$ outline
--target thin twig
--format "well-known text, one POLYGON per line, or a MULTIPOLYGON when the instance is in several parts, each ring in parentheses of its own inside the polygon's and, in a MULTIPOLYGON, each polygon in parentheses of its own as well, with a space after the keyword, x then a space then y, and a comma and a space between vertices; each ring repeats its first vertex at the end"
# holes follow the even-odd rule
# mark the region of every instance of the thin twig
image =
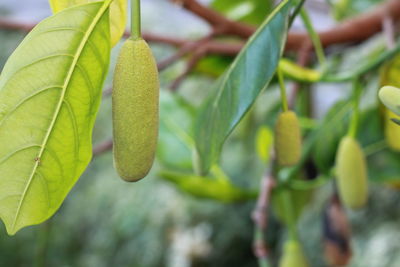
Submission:
POLYGON ((200 46, 193 54, 189 61, 187 62, 186 67, 183 73, 176 78, 172 83, 170 87, 171 92, 172 91, 176 91, 185 78, 187 77, 196 66, 201 59, 207 54, 207 52, 205 48, 200 46))
MULTIPOLYGON (((372 9, 372 10, 345 21, 328 30, 319 33, 323 48, 338 44, 352 44, 364 41, 382 30, 383 26, 383 18, 389 16, 395 24, 400 21, 400 0, 388 0, 372 9)), ((225 17, 212 9, 202 5, 193 0, 187 0, 182 2, 184 8, 204 19, 212 25, 217 25, 222 28, 218 35, 232 35, 240 37, 247 38, 254 33, 255 27, 226 19, 225 17)), ((214 54, 235 55, 240 51, 245 42, 240 42, 233 45, 227 42, 213 41, 208 44, 207 53, 214 54)), ((287 39, 286 50, 295 51, 302 49, 304 43, 310 42, 310 38, 306 32, 290 32, 287 39)), ((149 33, 143 33, 143 38, 149 42, 168 44, 176 47, 180 47, 187 43, 188 40, 149 33)), ((0 19, 0 29, 18 30, 28 32, 36 25, 33 24, 26 24, 14 22, 8 20, 0 19)), ((125 37, 130 35, 127 31, 125 37)))
POLYGON ((100 155, 113 149, 113 144, 112 140, 108 140, 101 143, 95 147, 94 146, 93 153, 93 157, 99 156, 100 155))
MULTIPOLYGON (((307 65, 310 59, 310 57, 312 49, 312 44, 310 43, 305 43, 302 49, 298 51, 297 62, 298 65, 303 67, 307 65)), ((289 96, 289 105, 290 109, 294 109, 294 106, 299 92, 301 87, 301 83, 297 82, 296 81, 293 85, 291 93, 289 96)))
POLYGON ((267 212, 271 195, 272 190, 275 185, 275 181, 273 177, 267 172, 261 180, 260 191, 257 202, 255 208, 252 213, 252 219, 255 225, 255 236, 253 246, 253 250, 255 255, 259 261, 261 266, 268 266, 268 260, 267 262, 268 254, 268 249, 264 239, 264 233, 267 228, 268 217, 267 212))
POLYGON ((158 70, 161 71, 177 61, 178 60, 189 53, 194 50, 196 50, 200 47, 209 42, 216 33, 217 32, 213 30, 211 33, 196 41, 191 41, 181 46, 179 50, 174 54, 166 59, 158 63, 158 70))
POLYGON ((108 97, 112 95, 112 87, 111 87, 109 88, 108 88, 104 90, 102 95, 104 99, 105 98, 108 97))
MULTIPOLYGON (((370 11, 345 21, 329 30, 319 33, 322 45, 326 47, 337 44, 350 43, 355 43, 363 41, 369 38, 382 30, 382 18, 389 15, 393 20, 395 22, 400 20, 400 1, 396 0, 388 0, 370 11)), ((255 28, 245 24, 228 20, 222 15, 207 7, 200 4, 194 0, 183 1, 183 7, 202 18, 211 25, 225 25, 227 29, 225 33, 245 38, 250 36, 254 33, 255 28)), ((286 46, 286 50, 298 50, 302 48, 303 44, 310 41, 308 34, 303 32, 299 33, 291 32, 288 36, 288 40, 286 46)))
POLYGON ((383 26, 383 30, 386 40, 387 47, 388 49, 392 49, 394 48, 396 43, 395 38, 394 22, 391 16, 389 15, 386 16, 385 15, 382 22, 383 26))

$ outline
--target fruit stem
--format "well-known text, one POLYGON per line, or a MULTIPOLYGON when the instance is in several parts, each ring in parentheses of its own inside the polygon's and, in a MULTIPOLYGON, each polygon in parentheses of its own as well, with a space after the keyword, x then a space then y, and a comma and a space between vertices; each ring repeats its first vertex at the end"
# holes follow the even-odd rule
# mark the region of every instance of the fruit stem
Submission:
POLYGON ((283 74, 281 69, 279 67, 277 70, 277 75, 279 83, 280 88, 281 96, 282 107, 283 111, 288 111, 288 103, 286 95, 286 86, 285 86, 283 74))
POLYGON ((294 212, 292 197, 291 192, 287 189, 283 189, 280 193, 281 200, 283 204, 283 210, 285 215, 287 227, 289 232, 289 239, 292 240, 298 240, 298 235, 297 231, 296 220, 294 214, 295 210, 294 212))
POLYGON ((351 122, 348 133, 348 136, 355 138, 357 134, 358 127, 359 121, 359 104, 361 93, 361 85, 358 78, 355 78, 353 82, 353 93, 354 91, 353 98, 353 112, 351 120, 351 122))
POLYGON ((134 40, 141 39, 141 11, 140 0, 131 0, 131 36, 134 40))
POLYGON ((317 58, 321 66, 325 66, 324 65, 326 61, 322 44, 318 34, 317 33, 314 28, 309 15, 307 11, 303 8, 301 8, 300 15, 310 37, 316 52, 317 58))

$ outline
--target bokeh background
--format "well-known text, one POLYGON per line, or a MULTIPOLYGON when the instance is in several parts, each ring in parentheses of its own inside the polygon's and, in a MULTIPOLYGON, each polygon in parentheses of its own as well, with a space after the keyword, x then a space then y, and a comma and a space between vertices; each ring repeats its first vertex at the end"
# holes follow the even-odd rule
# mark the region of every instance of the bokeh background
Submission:
MULTIPOLYGON (((112 154, 108 152, 95 158, 71 192, 58 212, 46 223, 21 230, 16 236, 8 237, 4 225, 0 223, 0 266, 49 266, 104 267, 108 266, 165 267, 247 267, 258 266, 252 253, 253 225, 250 214, 255 204, 254 200, 232 204, 224 204, 212 200, 200 199, 181 191, 160 176, 159 172, 171 165, 179 165, 183 169, 191 166, 191 152, 176 137, 170 125, 190 125, 193 118, 189 108, 182 108, 181 102, 189 103, 193 107, 197 107, 208 92, 215 77, 198 72, 188 77, 180 88, 176 98, 164 90, 184 68, 183 62, 178 62, 161 73, 162 96, 160 141, 157 161, 149 176, 139 183, 127 184, 120 179, 113 168, 112 154)), ((360 267, 400 267, 400 193, 391 186, 372 184, 370 202, 364 210, 348 213, 353 229, 352 241, 354 256, 349 266, 360 267)), ((263 93, 251 113, 229 139, 224 149, 222 167, 236 185, 256 192, 265 166, 256 156, 254 143, 257 126, 263 123, 266 111, 274 109, 279 98, 278 90, 273 85, 267 95, 263 93)), ((143 26, 145 31, 179 37, 196 39, 208 32, 208 26, 198 18, 166 0, 143 0, 143 26)), ((300 219, 299 228, 304 247, 312 267, 327 266, 322 257, 322 212, 332 191, 332 184, 328 184, 315 193, 300 219)), ((0 18, 17 22, 36 23, 51 14, 46 0, 0 0, 0 18)), ((350 85, 322 85, 314 88, 315 117, 322 117, 332 103, 346 96, 346 89, 350 85)), ((105 98, 102 103, 94 133, 94 145, 111 138, 111 98, 105 98)), ((326 29, 334 24, 327 1, 308 1, 307 6, 310 10, 317 29, 326 29)), ((275 264, 280 255, 280 248, 286 234, 282 224, 271 214, 267 238, 273 252, 271 256, 275 264)), ((24 37, 24 33, 0 29, 0 70, 8 57, 24 37)), ((346 50, 342 65, 348 68, 355 64, 354 60, 370 53, 376 45, 383 43, 383 36, 378 37, 359 48, 346 50)), ((379 80, 376 75, 371 77, 364 102, 366 106, 376 105, 375 98, 379 80)), ((151 44, 157 59, 163 60, 175 51, 168 46, 151 44)), ((361 12, 369 8, 378 1, 368 1, 358 0, 353 13, 361 12)), ((120 45, 113 50, 112 62, 105 89, 111 87, 111 78, 115 61, 120 45)), ((301 31, 302 25, 297 21, 294 27, 301 31)), ((206 4, 212 1, 200 1, 206 4)))

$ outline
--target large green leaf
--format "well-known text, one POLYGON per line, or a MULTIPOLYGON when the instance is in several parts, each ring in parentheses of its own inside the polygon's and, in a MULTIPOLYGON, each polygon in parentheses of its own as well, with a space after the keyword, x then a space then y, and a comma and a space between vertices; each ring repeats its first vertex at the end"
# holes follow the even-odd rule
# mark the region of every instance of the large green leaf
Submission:
POLYGON ((63 11, 39 23, 9 58, 0 77, 0 217, 5 223, 8 233, 12 235, 23 227, 43 222, 55 212, 90 161, 92 153, 92 131, 101 98, 101 89, 108 70, 110 51, 109 16, 108 12, 110 1, 82 5, 63 11))
MULTIPOLYGON (((124 32, 126 27, 127 17, 127 0, 113 0, 113 1, 110 7, 110 21, 111 39, 111 43, 113 47, 118 43, 122 36, 124 32)), ((65 9, 76 5, 99 1, 100 0, 49 0, 50 5, 54 13, 56 13, 65 9)))
POLYGON ((291 0, 286 0, 281 3, 270 15, 250 39, 244 48, 229 68, 216 84, 215 89, 202 106, 195 125, 195 137, 196 145, 200 159, 201 172, 206 173, 213 162, 217 160, 225 140, 254 102, 257 97, 260 93, 269 83, 274 74, 285 43, 288 23, 288 17, 291 4, 291 0))

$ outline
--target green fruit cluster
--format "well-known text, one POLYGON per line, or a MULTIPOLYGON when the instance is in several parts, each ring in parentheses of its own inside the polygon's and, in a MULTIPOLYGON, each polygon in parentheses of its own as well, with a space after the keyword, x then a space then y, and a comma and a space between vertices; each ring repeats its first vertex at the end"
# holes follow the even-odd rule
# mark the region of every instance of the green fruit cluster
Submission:
POLYGON ((145 41, 141 39, 136 40, 128 39, 124 44, 119 55, 115 71, 112 97, 113 121, 114 161, 115 167, 118 173, 124 180, 132 182, 137 181, 146 176, 151 168, 154 160, 157 143, 159 119, 159 85, 158 72, 156 62, 149 47, 145 41))

